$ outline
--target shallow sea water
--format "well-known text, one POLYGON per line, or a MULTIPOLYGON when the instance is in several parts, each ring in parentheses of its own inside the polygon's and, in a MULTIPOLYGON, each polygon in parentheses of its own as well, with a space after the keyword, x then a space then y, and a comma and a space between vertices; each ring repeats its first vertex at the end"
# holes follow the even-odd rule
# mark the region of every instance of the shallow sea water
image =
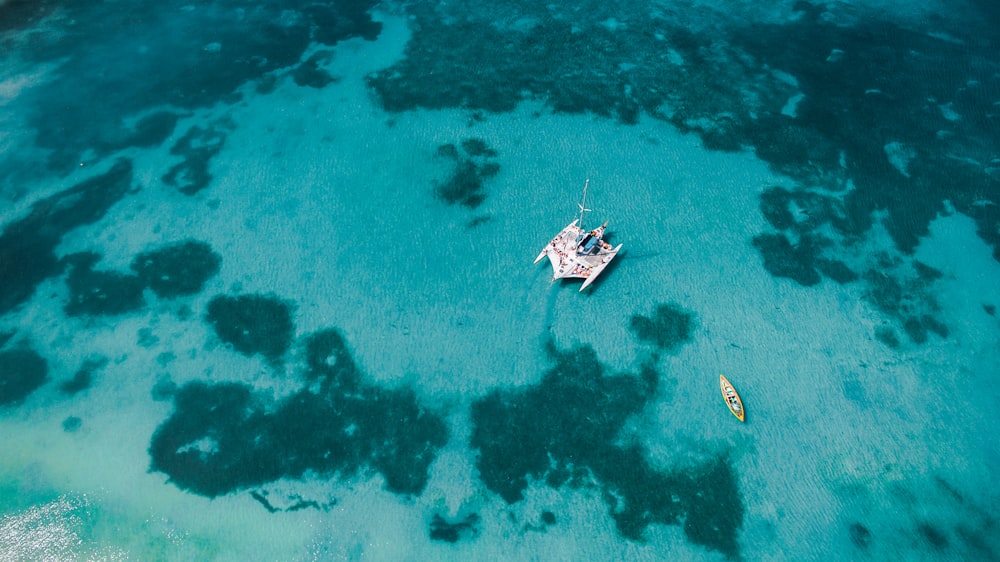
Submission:
POLYGON ((29 560, 861 560, 997 560, 999 445, 987 429, 1000 418, 996 375, 1000 370, 1000 14, 986 3, 836 3, 655 2, 546 4, 527 2, 161 2, 0 2, 0 561, 29 560), (590 180, 585 225, 609 221, 608 240, 624 250, 595 284, 580 294, 578 280, 551 281, 548 265, 530 263, 551 237, 574 217, 585 180, 590 180), (733 381, 748 411, 743 424, 728 413, 719 393, 719 373, 733 381))

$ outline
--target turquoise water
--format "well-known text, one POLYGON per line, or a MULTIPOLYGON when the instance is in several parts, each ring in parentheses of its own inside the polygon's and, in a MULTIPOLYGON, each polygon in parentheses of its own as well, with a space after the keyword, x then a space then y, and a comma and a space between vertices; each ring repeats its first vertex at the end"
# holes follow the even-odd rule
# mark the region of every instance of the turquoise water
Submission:
POLYGON ((1000 418, 1000 57, 1000 13, 989 3, 670 2, 575 3, 497 2, 22 2, 0 2, 0 560, 997 560, 999 444, 990 429, 1000 418), (570 219, 589 178, 587 226, 609 220, 608 240, 624 251, 586 292, 531 260, 570 219), (742 424, 728 412, 717 385, 720 372, 739 390, 748 413, 742 424))

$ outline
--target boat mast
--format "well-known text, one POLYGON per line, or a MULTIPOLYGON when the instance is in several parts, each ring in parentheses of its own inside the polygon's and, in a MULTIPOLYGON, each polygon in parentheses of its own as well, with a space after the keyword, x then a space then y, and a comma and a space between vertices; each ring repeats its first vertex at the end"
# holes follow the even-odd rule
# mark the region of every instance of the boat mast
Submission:
POLYGON ((585 186, 583 191, 583 195, 582 202, 577 205, 580 209, 580 217, 578 226, 583 231, 583 221, 584 213, 592 210, 585 207, 588 185, 589 187, 589 177, 585 182, 585 186))

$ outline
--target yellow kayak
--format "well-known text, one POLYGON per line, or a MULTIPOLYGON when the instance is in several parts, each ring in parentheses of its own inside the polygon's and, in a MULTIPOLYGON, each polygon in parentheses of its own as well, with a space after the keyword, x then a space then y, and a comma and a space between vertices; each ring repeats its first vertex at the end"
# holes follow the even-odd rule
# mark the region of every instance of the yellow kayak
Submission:
POLYGON ((720 375, 720 385, 723 396, 730 411, 742 422, 744 421, 745 411, 740 397, 733 386, 729 382, 724 375, 720 375))

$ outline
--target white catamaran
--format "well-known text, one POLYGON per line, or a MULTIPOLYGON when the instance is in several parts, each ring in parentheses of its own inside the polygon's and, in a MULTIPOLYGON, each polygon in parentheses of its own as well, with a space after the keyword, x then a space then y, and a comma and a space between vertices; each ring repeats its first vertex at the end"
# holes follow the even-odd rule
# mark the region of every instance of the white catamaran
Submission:
POLYGON ((589 232, 583 229, 584 213, 592 210, 585 207, 589 180, 586 180, 584 189, 582 202, 578 204, 581 216, 561 230, 541 252, 535 260, 536 264, 547 256, 553 268, 553 281, 562 278, 581 278, 585 279, 580 289, 581 292, 594 281, 618 253, 622 246, 621 244, 613 248, 603 240, 607 222, 598 228, 589 232))

